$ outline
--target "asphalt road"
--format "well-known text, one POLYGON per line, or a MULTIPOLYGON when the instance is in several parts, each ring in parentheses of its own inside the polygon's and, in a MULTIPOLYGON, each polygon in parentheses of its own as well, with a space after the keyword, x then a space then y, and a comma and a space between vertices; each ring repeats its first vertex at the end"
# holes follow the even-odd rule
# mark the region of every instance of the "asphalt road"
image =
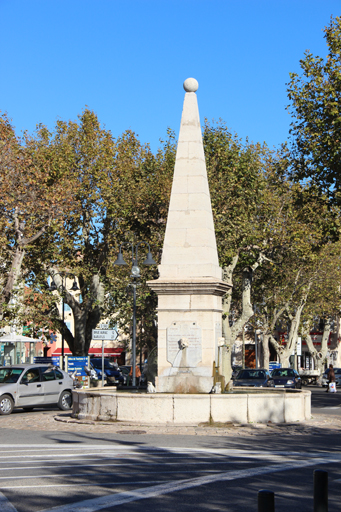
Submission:
POLYGON ((306 388, 312 392, 311 403, 312 410, 312 414, 323 414, 341 416, 341 391, 339 388, 336 393, 332 393, 326 392, 326 388, 319 388, 315 386, 310 386, 306 388))
MULTIPOLYGON (((61 422, 54 431, 14 430, 0 428, 0 512, 84 512, 109 511, 140 512, 141 508, 149 512, 185 512, 195 510, 206 512, 215 510, 233 512, 257 511, 257 491, 266 488, 275 492, 276 512, 311 512, 313 508, 313 469, 323 469, 329 472, 329 511, 340 511, 341 495, 341 441, 340 430, 316 429, 309 434, 294 435, 283 429, 283 434, 272 433, 270 429, 261 429, 249 437, 228 436, 224 437, 171 435, 145 435, 137 429, 135 434, 101 434, 94 432, 65 432, 61 422)), ((336 396, 314 389, 313 402, 317 408, 332 416, 339 410, 327 407, 339 407, 336 396)))

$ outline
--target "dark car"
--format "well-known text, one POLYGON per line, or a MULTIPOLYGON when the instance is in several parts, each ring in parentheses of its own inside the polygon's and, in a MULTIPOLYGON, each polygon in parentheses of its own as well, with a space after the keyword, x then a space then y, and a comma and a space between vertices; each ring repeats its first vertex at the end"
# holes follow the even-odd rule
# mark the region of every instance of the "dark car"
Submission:
MULTIPOLYGON (((124 376, 125 376, 127 385, 131 385, 132 381, 131 369, 131 365, 124 365, 119 367, 120 370, 124 376)), ((137 379, 139 387, 146 387, 147 383, 146 381, 146 377, 142 369, 141 371, 141 378, 137 379)))
MULTIPOLYGON (((125 383, 126 379, 120 370, 113 367, 107 359, 104 359, 104 378, 108 383, 118 385, 122 385, 125 383)), ((103 379, 102 378, 102 358, 92 358, 90 361, 91 366, 96 372, 99 380, 103 379)))
POLYGON ((233 385, 236 387, 267 387, 269 379, 270 379, 270 375, 267 369, 245 369, 241 370, 233 381, 233 385))
POLYGON ((243 369, 242 366, 232 366, 232 379, 235 379, 237 376, 239 372, 239 371, 243 369))
POLYGON ((279 369, 274 369, 271 374, 271 379, 269 382, 269 386, 279 388, 294 388, 301 389, 302 385, 301 378, 296 370, 289 368, 281 368, 279 369))

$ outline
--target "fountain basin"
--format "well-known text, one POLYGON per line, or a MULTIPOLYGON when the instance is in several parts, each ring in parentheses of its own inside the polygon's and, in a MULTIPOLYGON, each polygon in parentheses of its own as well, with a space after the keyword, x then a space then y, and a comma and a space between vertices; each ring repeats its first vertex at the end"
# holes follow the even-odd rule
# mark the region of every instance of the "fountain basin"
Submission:
POLYGON ((282 390, 267 388, 245 388, 222 394, 202 394, 140 393, 120 392, 111 386, 104 388, 73 390, 73 411, 72 416, 76 418, 99 421, 119 421, 142 425, 172 425, 195 426, 201 423, 225 423, 229 422, 238 423, 265 423, 270 421, 274 423, 288 423, 307 420, 311 418, 311 392, 307 390, 282 390))

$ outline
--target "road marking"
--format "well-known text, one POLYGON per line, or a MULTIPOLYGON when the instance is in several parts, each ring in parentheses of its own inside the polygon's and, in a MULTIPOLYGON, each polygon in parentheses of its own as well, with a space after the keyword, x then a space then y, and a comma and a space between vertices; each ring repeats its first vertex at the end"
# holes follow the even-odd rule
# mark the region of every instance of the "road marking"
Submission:
MULTIPOLYGON (((82 486, 93 487, 107 487, 112 491, 115 485, 119 487, 124 486, 137 485, 166 483, 163 481, 157 480, 153 481, 147 480, 148 481, 128 482, 110 482, 93 484, 85 483, 60 484, 37 485, 31 486, 33 485, 24 485, 10 486, 0 487, 2 490, 25 489, 31 489, 59 487, 78 487, 82 486)), ((3 512, 1 508, 1 512, 3 512)))
MULTIPOLYGON (((131 472, 131 467, 136 468, 140 466, 146 466, 150 467, 161 466, 178 466, 180 462, 168 462, 164 460, 155 463, 149 462, 141 462, 135 463, 135 462, 128 464, 129 461, 121 464, 115 463, 111 463, 109 464, 104 461, 103 463, 89 464, 80 464, 58 465, 50 466, 52 465, 32 466, 20 466, 4 468, 0 468, 0 471, 13 471, 32 470, 43 469, 47 470, 71 468, 75 469, 95 467, 122 467, 126 468, 126 472, 131 472)), ((209 465, 226 465, 231 463, 231 460, 227 460, 223 461, 202 461, 186 462, 186 466, 196 465, 194 466, 209 465)), ((244 461, 233 461, 233 464, 252 464, 253 460, 246 460, 244 461)), ((7 477, 0 477, 0 479, 4 479, 7 477)))
POLYGON ((237 470, 220 473, 216 475, 208 475, 201 477, 147 487, 128 492, 110 494, 99 498, 89 499, 74 503, 55 507, 40 512, 96 512, 105 508, 112 507, 139 500, 154 498, 163 495, 217 482, 228 481, 262 475, 269 473, 280 472, 296 468, 299 468, 322 464, 333 461, 335 459, 317 458, 304 461, 303 460, 295 461, 290 464, 279 464, 244 470, 237 470))
POLYGON ((4 495, 0 492, 0 508, 1 512, 17 512, 16 508, 12 505, 4 495))
MULTIPOLYGON (((37 479, 41 479, 52 478, 56 479, 60 478, 64 478, 68 476, 77 477, 84 477, 94 475, 98 475, 98 470, 93 472, 73 473, 66 475, 58 475, 54 474, 48 475, 45 473, 41 475, 16 476, 4 476, 0 477, 0 480, 16 480, 37 479)), ((166 474, 177 473, 175 474, 184 473, 208 473, 210 472, 219 473, 219 470, 203 470, 199 469, 195 470, 185 470, 175 469, 173 470, 163 470, 162 474, 166 474)), ((160 474, 160 470, 156 471, 148 471, 148 475, 155 474, 160 474)), ((123 474, 127 473, 131 474, 131 471, 128 470, 123 474)), ((107 466, 102 465, 103 468, 107 466)), ((105 474, 101 476, 106 476, 105 474)))

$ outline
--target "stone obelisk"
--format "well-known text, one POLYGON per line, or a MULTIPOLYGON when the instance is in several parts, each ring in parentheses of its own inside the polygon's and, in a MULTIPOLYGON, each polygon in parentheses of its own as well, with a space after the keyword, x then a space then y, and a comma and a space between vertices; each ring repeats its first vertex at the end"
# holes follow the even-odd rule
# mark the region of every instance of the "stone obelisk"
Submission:
POLYGON ((185 96, 179 136, 171 195, 161 263, 159 267, 159 279, 147 283, 158 294, 158 376, 156 380, 157 392, 186 393, 208 393, 212 388, 214 380, 214 373, 218 358, 218 344, 222 334, 222 297, 230 286, 222 280, 222 271, 219 265, 210 197, 196 93, 199 84, 193 77, 184 81, 185 96))

